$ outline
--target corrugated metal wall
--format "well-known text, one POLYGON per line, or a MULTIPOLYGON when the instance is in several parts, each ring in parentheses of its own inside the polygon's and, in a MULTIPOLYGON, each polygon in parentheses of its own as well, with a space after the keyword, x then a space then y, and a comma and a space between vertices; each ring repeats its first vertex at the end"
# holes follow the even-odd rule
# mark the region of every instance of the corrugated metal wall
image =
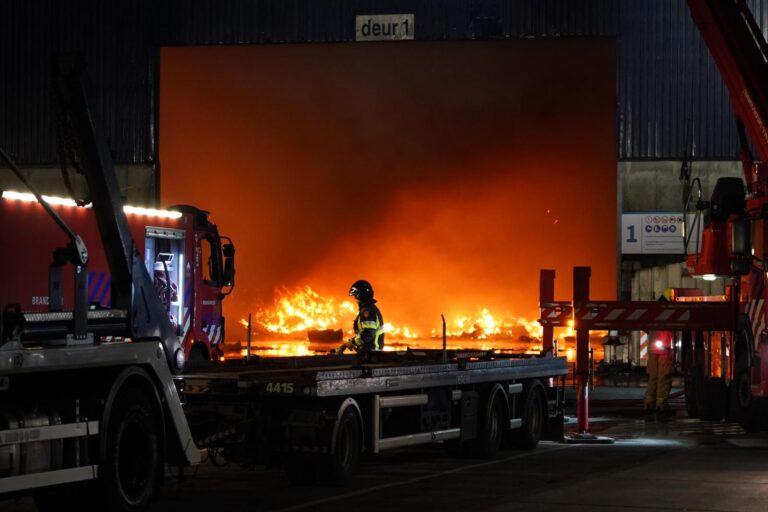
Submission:
POLYGON ((14 157, 25 165, 45 165, 57 162, 51 111, 50 88, 50 56, 53 52, 78 51, 84 55, 89 65, 89 74, 99 100, 98 108, 117 163, 146 163, 154 160, 155 92, 157 61, 157 51, 151 40, 149 0, 106 2, 102 0, 3 0, 0 4, 0 144, 14 157))
MULTIPOLYGON (((305 0, 67 0, 5 0, 0 3, 0 144, 25 165, 43 165, 56 162, 48 92, 48 54, 60 50, 82 50, 91 64, 91 75, 101 99, 100 109, 118 163, 153 163, 156 155, 156 126, 157 46, 178 45, 353 41, 355 14, 415 13, 417 39, 434 40, 489 39, 500 37, 537 37, 618 36, 617 117, 617 155, 620 160, 679 159, 684 153, 684 134, 688 117, 695 118, 696 158, 704 160, 737 159, 738 151, 728 97, 712 61, 691 20, 684 0, 305 0)), ((768 1, 750 0, 760 26, 768 26, 768 1)))
MULTIPOLYGON (((738 160, 738 141, 728 92, 711 57, 692 20, 685 0, 621 0, 618 32, 619 42, 617 73, 619 160, 665 159, 670 160, 679 159, 686 154, 686 129, 689 119, 693 120, 695 158, 701 160, 738 160)), ((768 27, 768 1, 750 0, 749 3, 760 27, 768 27)))
POLYGON ((617 8, 615 0, 420 0, 328 0, 321 2, 308 2, 304 0, 232 0, 224 2, 217 0, 173 0, 158 8, 162 44, 173 45, 314 42, 341 42, 354 40, 354 16, 360 14, 414 13, 416 21, 416 38, 424 40, 456 40, 506 37, 581 36, 601 36, 615 33, 617 8))

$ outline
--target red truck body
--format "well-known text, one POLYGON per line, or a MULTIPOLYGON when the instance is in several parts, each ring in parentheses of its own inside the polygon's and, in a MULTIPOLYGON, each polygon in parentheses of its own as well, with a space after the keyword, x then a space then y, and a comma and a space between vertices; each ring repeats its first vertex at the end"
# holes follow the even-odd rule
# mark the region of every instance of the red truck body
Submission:
MULTIPOLYGON (((125 210, 131 233, 150 275, 155 277, 155 283, 183 345, 187 359, 218 359, 223 353, 221 348, 225 333, 225 322, 222 309, 224 283, 222 271, 222 241, 215 224, 209 221, 207 212, 191 206, 175 206, 168 210, 155 210, 126 206, 125 210)), ((0 199, 0 210, 5 250, 0 253, 0 265, 5 269, 15 269, 8 273, 0 290, 0 306, 18 304, 22 311, 48 311, 50 297, 47 276, 54 249, 66 245, 67 237, 31 195, 5 191, 0 199), (20 258, 19 248, 37 247, 38 251, 25 251, 26 257, 20 258)), ((60 198, 48 198, 51 205, 67 224, 82 237, 89 251, 88 272, 88 301, 92 308, 109 308, 111 301, 111 282, 109 270, 93 213, 90 208, 76 206, 73 201, 60 198)), ((74 282, 64 279, 63 288, 63 310, 72 309, 74 282)))

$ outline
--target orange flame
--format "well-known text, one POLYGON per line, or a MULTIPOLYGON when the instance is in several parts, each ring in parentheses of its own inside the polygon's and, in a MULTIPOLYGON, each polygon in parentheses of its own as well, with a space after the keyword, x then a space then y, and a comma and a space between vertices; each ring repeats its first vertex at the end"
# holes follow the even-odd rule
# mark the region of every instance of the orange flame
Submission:
MULTIPOLYGON (((254 316, 254 324, 257 330, 269 333, 282 334, 303 333, 308 330, 315 329, 323 330, 333 328, 338 325, 341 318, 346 317, 355 317, 355 306, 349 301, 344 301, 336 305, 334 298, 322 297, 310 287, 306 287, 292 293, 285 289, 277 290, 277 297, 272 308, 258 308, 254 316)), ((240 321, 247 327, 247 323, 244 319, 240 321)))
MULTIPOLYGON (((303 356, 328 353, 329 347, 335 348, 335 342, 307 342, 307 331, 312 329, 344 331, 345 338, 352 335, 350 327, 356 314, 356 307, 351 301, 338 301, 328 297, 323 297, 308 286, 292 291, 284 289, 277 290, 273 306, 258 308, 253 316, 252 335, 252 347, 251 354, 265 357, 284 356, 303 356)), ((537 354, 541 353, 543 329, 538 322, 511 315, 496 315, 487 308, 481 308, 473 315, 458 315, 446 321, 447 348, 537 354)), ((395 321, 383 324, 388 339, 383 350, 388 351, 404 350, 408 348, 427 349, 439 349, 442 345, 442 328, 432 330, 427 333, 416 331, 406 324, 399 324, 395 321)), ((572 320, 567 327, 556 329, 557 346, 560 354, 572 362, 576 359, 576 332, 572 320)), ((591 331, 590 336, 590 346, 594 348, 596 361, 605 355, 599 337, 603 331, 591 331)), ((227 358, 247 356, 246 342, 242 341, 235 345, 227 358)), ((248 321, 241 318, 240 323, 247 329, 248 321)))
MULTIPOLYGON (((333 298, 321 296, 308 285, 292 292, 283 288, 276 291, 276 297, 271 307, 258 307, 253 317, 253 332, 262 335, 278 335, 282 337, 299 334, 303 336, 309 330, 343 329, 350 335, 349 328, 356 314, 356 306, 350 301, 337 301, 333 298)), ((475 340, 512 339, 540 339, 542 335, 542 328, 537 322, 510 315, 502 316, 493 314, 487 308, 483 308, 473 315, 461 315, 447 322, 446 336, 456 338, 475 340)), ((433 339, 442 337, 442 329, 432 329, 430 333, 425 335, 404 324, 386 321, 383 328, 389 339, 406 340, 433 339)), ((247 328, 248 324, 247 320, 241 318, 240 323, 247 328)))

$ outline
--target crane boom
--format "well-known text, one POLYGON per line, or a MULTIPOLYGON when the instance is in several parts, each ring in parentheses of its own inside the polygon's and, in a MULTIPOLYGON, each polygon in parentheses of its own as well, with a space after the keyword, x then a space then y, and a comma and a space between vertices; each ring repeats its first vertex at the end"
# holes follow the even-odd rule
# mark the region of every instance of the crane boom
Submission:
MULTIPOLYGON (((745 0, 687 0, 690 11, 730 93, 735 114, 741 126, 748 132, 760 159, 764 162, 768 162, 768 46, 745 0)), ((752 174, 752 160, 742 136, 742 160, 748 189, 752 189, 755 178, 752 174)))

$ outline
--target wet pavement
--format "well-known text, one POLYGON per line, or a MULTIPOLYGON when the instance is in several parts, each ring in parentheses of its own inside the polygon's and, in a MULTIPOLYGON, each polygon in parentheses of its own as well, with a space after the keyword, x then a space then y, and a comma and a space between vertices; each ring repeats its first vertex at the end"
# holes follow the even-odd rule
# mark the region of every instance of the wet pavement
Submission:
MULTIPOLYGON (((626 390, 631 395, 614 402, 598 399, 591 409, 590 433, 613 437, 615 443, 604 445, 543 443, 533 452, 505 451, 492 460, 451 457, 438 445, 395 450, 364 459, 353 483, 346 488, 292 486, 279 469, 247 468, 232 464, 217 468, 210 461, 179 480, 169 474, 162 500, 154 510, 171 512, 226 511, 389 511, 564 511, 724 511, 765 512, 768 508, 768 434, 747 434, 734 423, 693 420, 685 416, 682 396, 672 400, 673 415, 664 417, 645 416, 635 399, 643 390, 626 390)), ((31 499, 0 502, 0 511, 25 512, 34 510, 31 499)), ((575 429, 575 418, 570 416, 567 429, 575 429)))

